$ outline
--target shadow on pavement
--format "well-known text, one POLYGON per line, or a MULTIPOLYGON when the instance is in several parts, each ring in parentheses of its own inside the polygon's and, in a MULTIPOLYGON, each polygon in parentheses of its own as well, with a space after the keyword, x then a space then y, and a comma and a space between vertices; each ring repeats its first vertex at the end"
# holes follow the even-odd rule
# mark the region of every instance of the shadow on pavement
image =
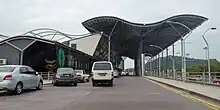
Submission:
POLYGON ((115 85, 114 83, 113 86, 111 86, 107 84, 99 84, 94 87, 114 87, 115 85))
MULTIPOLYGON (((14 93, 9 91, 10 92, 5 91, 1 91, 3 92, 0 92, 0 97, 3 96, 15 96, 15 94, 14 93)), ((23 90, 22 94, 29 93, 31 93, 37 91, 36 89, 26 89, 28 90, 23 90)))
POLYGON ((53 87, 77 87, 78 85, 77 86, 69 85, 64 85, 60 84, 62 85, 57 85, 53 87))

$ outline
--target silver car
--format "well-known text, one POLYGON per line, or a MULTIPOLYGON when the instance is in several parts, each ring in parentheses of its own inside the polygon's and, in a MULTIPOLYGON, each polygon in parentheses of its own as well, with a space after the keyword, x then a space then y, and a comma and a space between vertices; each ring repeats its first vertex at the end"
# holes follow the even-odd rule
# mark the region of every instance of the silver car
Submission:
POLYGON ((42 90, 43 86, 43 80, 41 76, 34 70, 31 67, 22 65, 3 65, 5 66, 0 66, 0 90, 3 90, 12 91, 16 94, 21 94, 23 89, 29 89, 36 88, 38 90, 42 90))

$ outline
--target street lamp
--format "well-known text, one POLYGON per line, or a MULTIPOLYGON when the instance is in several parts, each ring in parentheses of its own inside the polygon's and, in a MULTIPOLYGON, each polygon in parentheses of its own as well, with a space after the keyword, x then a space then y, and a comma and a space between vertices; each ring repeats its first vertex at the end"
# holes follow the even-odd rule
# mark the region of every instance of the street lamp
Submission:
MULTIPOLYGON (((158 63, 159 69, 159 76, 161 76, 161 63, 160 54, 158 54, 159 60, 159 65, 158 63)), ((161 50, 163 54, 163 48, 159 47, 161 46, 154 45, 150 45, 148 46, 155 47, 161 50)), ((162 57, 163 59, 163 55, 162 53, 162 57)))
POLYGON ((209 83, 211 83, 211 71, 210 64, 209 51, 209 45, 206 39, 205 38, 205 33, 210 30, 216 30, 216 28, 209 28, 205 30, 202 36, 202 37, 204 40, 206 44, 207 53, 208 65, 208 69, 209 79, 209 83))
MULTIPOLYGON (((170 21, 165 21, 170 24, 173 29, 181 36, 181 50, 182 64, 182 72, 184 73, 184 77, 185 77, 186 73, 186 61, 185 46, 185 41, 188 37, 190 34, 191 36, 192 31, 193 30, 189 28, 189 27, 182 23, 178 22, 170 21), (188 30, 189 30, 189 31, 188 35, 183 39, 184 36, 171 24, 177 24, 182 26, 188 30)), ((186 79, 182 80, 184 81, 186 79)))

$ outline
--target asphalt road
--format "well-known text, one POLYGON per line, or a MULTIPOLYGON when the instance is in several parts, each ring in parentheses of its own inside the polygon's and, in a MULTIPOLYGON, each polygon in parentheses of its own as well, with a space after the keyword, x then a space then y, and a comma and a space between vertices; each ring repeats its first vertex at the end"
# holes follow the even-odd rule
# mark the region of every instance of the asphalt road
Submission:
POLYGON ((92 87, 91 83, 82 83, 77 86, 79 87, 55 87, 51 85, 44 86, 44 90, 40 91, 28 91, 18 96, 14 96, 9 94, 1 93, 0 96, 0 110, 210 110, 209 108, 200 103, 191 100, 181 96, 167 89, 161 87, 151 82, 146 80, 142 77, 123 77, 116 79, 114 87, 92 87))

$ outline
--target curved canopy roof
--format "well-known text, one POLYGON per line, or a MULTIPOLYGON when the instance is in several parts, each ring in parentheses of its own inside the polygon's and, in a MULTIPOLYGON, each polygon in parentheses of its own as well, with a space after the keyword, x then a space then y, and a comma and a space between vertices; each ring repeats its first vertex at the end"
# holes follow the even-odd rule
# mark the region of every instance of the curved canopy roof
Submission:
POLYGON ((179 15, 168 18, 159 22, 148 24, 144 24, 134 23, 115 17, 110 16, 106 16, 96 17, 85 21, 81 24, 90 32, 93 33, 97 33, 103 32, 103 36, 104 35, 108 37, 111 33, 111 41, 115 48, 114 49, 118 54, 122 56, 126 56, 131 58, 135 58, 138 54, 138 49, 140 45, 140 41, 143 40, 143 52, 145 53, 152 54, 153 56, 161 52, 161 49, 149 46, 152 45, 156 45, 164 49, 171 45, 197 27, 203 23, 208 20, 208 18, 196 15, 192 15, 186 14, 184 15, 179 15))
POLYGON ((24 35, 30 35, 30 36, 43 38, 56 41, 61 42, 73 40, 88 36, 89 35, 91 35, 91 33, 83 34, 79 35, 75 35, 69 34, 59 31, 55 29, 47 28, 39 28, 37 29, 31 30, 23 34, 24 35), (77 37, 79 38, 74 38, 77 37))

